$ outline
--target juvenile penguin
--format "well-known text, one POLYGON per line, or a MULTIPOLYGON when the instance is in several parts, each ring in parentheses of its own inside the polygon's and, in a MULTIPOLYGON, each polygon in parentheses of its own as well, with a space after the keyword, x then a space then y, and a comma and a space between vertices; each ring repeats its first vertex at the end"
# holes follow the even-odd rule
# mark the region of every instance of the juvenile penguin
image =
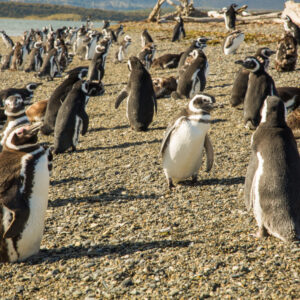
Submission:
POLYGON ((154 42, 152 38, 147 29, 144 29, 141 35, 141 45, 143 49, 146 45, 146 44, 151 43, 153 43, 154 42))
POLYGON ((35 42, 34 45, 33 49, 30 52, 28 59, 28 65, 25 69, 24 71, 27 72, 31 72, 33 71, 38 72, 40 69, 42 65, 43 61, 40 48, 42 47, 42 43, 40 42, 35 42))
POLYGON ((244 121, 247 129, 255 129, 259 125, 261 118, 260 111, 267 96, 272 96, 277 94, 274 81, 270 75, 266 72, 265 67, 265 63, 264 59, 260 57, 249 56, 243 61, 236 61, 237 64, 241 64, 245 68, 250 71, 248 86, 245 97, 244 106, 244 121))
POLYGON ((153 60, 152 66, 155 68, 156 67, 163 69, 169 68, 169 69, 178 67, 179 61, 183 53, 182 51, 181 53, 177 54, 165 54, 153 60))
POLYGON ((130 36, 128 35, 126 35, 120 46, 118 50, 115 54, 115 62, 122 62, 122 61, 125 57, 127 53, 128 49, 129 45, 130 47, 131 41, 132 41, 130 36))
POLYGON ((88 129, 89 118, 85 110, 85 107, 88 100, 88 82, 80 80, 73 85, 71 90, 68 94, 65 100, 59 109, 56 120, 55 124, 54 135, 54 154, 62 153, 71 148, 74 152, 78 143, 79 134, 85 135, 88 129))
POLYGON ((193 58, 192 62, 184 71, 180 73, 178 81, 177 90, 171 94, 172 98, 174 99, 186 97, 187 98, 192 98, 196 94, 204 90, 206 83, 207 63, 207 59, 205 55, 202 50, 198 49, 199 50, 193 50, 192 54, 193 58))
POLYGON ((236 12, 235 8, 238 6, 235 4, 231 4, 229 8, 224 7, 222 11, 223 11, 223 15, 225 23, 226 28, 228 31, 233 30, 235 30, 236 16, 236 12))
POLYGON ((283 19, 284 21, 284 28, 286 32, 290 32, 295 39, 298 45, 300 45, 300 29, 291 19, 287 14, 283 19))
POLYGON ((203 148, 205 148, 207 159, 207 166, 206 170, 210 171, 213 165, 214 157, 213 148, 208 135, 208 131, 210 126, 211 120, 210 112, 213 108, 213 103, 215 103, 215 98, 207 94, 198 94, 190 101, 187 108, 182 111, 170 125, 167 129, 161 146, 160 153, 162 157, 164 173, 165 173, 169 187, 170 188, 174 187, 173 180, 180 181, 184 180, 189 177, 192 177, 192 181, 194 184, 197 180, 197 174, 202 164, 203 148))
POLYGON ((55 89, 50 98, 48 102, 45 114, 43 127, 42 125, 41 129, 41 133, 45 135, 49 135, 54 131, 57 114, 60 107, 62 103, 65 99, 75 83, 80 80, 87 75, 88 69, 85 67, 75 70, 73 70, 61 84, 55 89))
POLYGON ((128 66, 130 73, 129 80, 126 89, 122 90, 116 100, 115 104, 115 108, 118 108, 122 101, 127 97, 127 116, 129 120, 130 125, 133 130, 140 131, 146 131, 153 119, 154 111, 157 112, 157 104, 155 94, 153 87, 151 76, 137 57, 131 56, 128 61, 128 66))
POLYGON ((3 151, 0 155, 0 167, 1 171, 0 184, 0 217, 2 221, 0 223, 0 262, 8 262, 21 261, 35 254, 39 251, 44 228, 44 222, 48 201, 49 179, 49 168, 48 163, 51 156, 50 150, 40 146, 37 142, 37 134, 40 124, 20 126, 10 132, 6 140, 3 151))
POLYGON ((36 102, 27 108, 25 112, 26 114, 26 115, 31 123, 36 122, 43 122, 48 102, 48 99, 44 100, 41 100, 37 102, 36 102))
POLYGON ((285 110, 283 102, 278 97, 270 96, 265 101, 262 110, 261 122, 252 137, 252 152, 246 176, 245 185, 245 203, 248 210, 252 210, 258 226, 258 231, 257 236, 262 237, 270 234, 286 242, 300 239, 300 187, 299 183, 300 173, 300 157, 294 137, 290 129, 286 124, 285 119, 285 110))
POLYGON ((184 23, 183 20, 181 16, 179 16, 175 18, 177 22, 173 30, 172 42, 179 41, 182 37, 182 35, 185 39, 186 35, 184 27, 184 23))
POLYGON ((244 40, 245 35, 239 29, 228 34, 225 38, 222 45, 223 51, 225 55, 234 54, 240 45, 244 40))
POLYGON ((107 54, 107 47, 99 45, 97 45, 95 50, 95 54, 90 64, 88 69, 87 80, 89 81, 96 80, 100 83, 105 73, 105 62, 107 54))
MULTIPOLYGON (((250 71, 242 67, 241 67, 239 71, 237 73, 232 87, 230 103, 231 103, 232 107, 238 106, 240 104, 244 102, 245 95, 247 90, 250 71)), ((262 57, 262 59, 264 59, 265 64, 265 68, 266 72, 268 70, 269 62, 269 57, 274 54, 276 53, 270 49, 266 47, 262 47, 257 50, 255 55, 253 56, 258 57, 262 57)))
POLYGON ((139 59, 143 64, 147 70, 149 70, 151 66, 154 59, 154 58, 156 51, 156 45, 152 43, 148 44, 146 44, 146 45, 139 54, 138 57, 139 59))
POLYGON ((171 93, 177 89, 177 82, 175 77, 171 76, 170 77, 164 78, 154 78, 153 81, 153 85, 156 97, 156 99, 167 97, 170 97, 171 93))
POLYGON ((58 50, 56 48, 52 48, 48 53, 44 60, 43 58, 43 63, 41 67, 40 72, 36 75, 39 77, 47 77, 52 80, 53 80, 54 77, 59 77, 61 76, 61 72, 60 65, 57 58, 58 54, 58 50))
POLYGON ((11 48, 11 50, 14 46, 14 43, 10 37, 9 37, 3 29, 2 31, 1 29, 0 34, 7 48, 11 48))

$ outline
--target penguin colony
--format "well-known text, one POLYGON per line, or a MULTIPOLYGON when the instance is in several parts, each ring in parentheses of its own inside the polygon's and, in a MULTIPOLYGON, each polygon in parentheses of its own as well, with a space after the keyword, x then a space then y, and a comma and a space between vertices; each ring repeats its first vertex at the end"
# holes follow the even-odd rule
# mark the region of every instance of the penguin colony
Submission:
MULTIPOLYGON (((8 69, 35 73, 37 80, 53 80, 64 75, 65 79, 53 92, 50 98, 36 102, 26 109, 32 98, 34 90, 43 83, 30 82, 23 88, 13 87, 0 91, 0 120, 2 125, 0 163, 1 174, 0 183, 0 262, 11 262, 26 259, 39 251, 43 233, 53 152, 57 154, 70 150, 75 152, 80 136, 88 133, 89 117, 85 110, 90 97, 102 95, 105 91, 103 81, 107 54, 112 44, 116 44, 124 32, 121 24, 114 32, 106 20, 101 32, 83 24, 80 28, 61 28, 54 31, 52 27, 25 32, 22 41, 15 44, 2 30, 0 34, 9 51, 2 61, 1 71, 8 69), (68 66, 75 55, 89 62, 89 66, 80 66, 68 71, 68 66), (38 143, 38 131, 45 135, 54 135, 53 144, 48 147, 38 143)), ((251 140, 252 151, 245 181, 245 205, 253 213, 258 226, 258 237, 272 235, 286 242, 300 240, 300 191, 298 182, 300 177, 300 158, 294 136, 286 121, 288 111, 295 114, 289 123, 296 128, 300 97, 299 88, 293 87, 276 88, 274 80, 268 73, 269 57, 276 52, 268 48, 260 48, 251 56, 234 61, 242 66, 233 85, 231 106, 244 105, 244 122, 247 128, 255 130, 251 140)), ((157 98, 167 97, 187 99, 186 106, 170 123, 161 144, 160 155, 168 186, 171 190, 175 183, 191 178, 192 184, 196 184, 204 152, 206 153, 206 171, 211 171, 214 161, 214 149, 209 136, 209 129, 213 122, 210 112, 217 107, 214 96, 205 92, 208 73, 208 59, 203 51, 210 37, 199 37, 180 53, 166 54, 154 60, 158 46, 153 40, 146 28, 141 35, 142 50, 134 56, 127 57, 127 50, 133 39, 127 34, 118 45, 115 54, 115 62, 121 63, 126 57, 129 71, 129 76, 126 88, 120 92, 115 101, 115 109, 126 99, 126 115, 132 131, 147 131, 158 111, 157 98), (178 68, 178 77, 152 78, 150 72, 151 67, 178 68)), ((244 37, 243 32, 236 30, 236 4, 223 9, 226 28, 230 31, 223 44, 224 55, 235 54, 244 37)), ((170 42, 179 41, 186 36, 183 19, 179 15, 170 42)), ((299 32, 288 16, 283 27, 298 45, 299 32)))

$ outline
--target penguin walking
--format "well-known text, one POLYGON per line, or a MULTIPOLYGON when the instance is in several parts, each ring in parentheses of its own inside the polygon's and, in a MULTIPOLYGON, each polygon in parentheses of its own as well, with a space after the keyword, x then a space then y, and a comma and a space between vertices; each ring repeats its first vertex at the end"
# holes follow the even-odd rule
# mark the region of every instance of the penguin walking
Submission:
POLYGON ((167 129, 160 150, 160 155, 162 156, 164 172, 166 176, 169 188, 174 187, 173 181, 182 181, 191 176, 194 184, 197 180, 197 175, 202 163, 203 152, 203 148, 205 148, 207 159, 207 166, 206 170, 210 171, 213 165, 214 157, 212 145, 208 135, 208 131, 210 126, 211 120, 210 112, 213 108, 213 103, 215 103, 215 98, 207 94, 198 94, 190 101, 187 108, 182 110, 181 112, 170 125, 167 129))
POLYGON ((144 29, 141 35, 141 45, 143 49, 146 45, 147 44, 152 43, 154 42, 152 38, 147 29, 144 29))
POLYGON ((24 71, 27 72, 31 72, 33 71, 38 72, 40 69, 42 65, 43 61, 40 48, 42 47, 42 42, 35 42, 34 45, 33 49, 30 52, 28 59, 29 60, 28 65, 25 69, 24 71))
POLYGON ((240 45, 244 40, 245 35, 239 29, 228 34, 225 38, 222 45, 223 51, 225 55, 234 54, 240 45))
POLYGON ((82 67, 75 70, 71 71, 67 77, 54 91, 48 101, 44 119, 43 127, 42 125, 41 129, 41 133, 45 135, 50 135, 54 131, 57 114, 61 106, 68 94, 71 90, 73 85, 87 75, 88 70, 86 67, 82 67))
POLYGON ((186 35, 184 27, 184 23, 183 20, 181 16, 179 16, 175 18, 177 22, 173 30, 172 42, 179 41, 182 37, 182 35, 185 39, 186 35))
POLYGON ((300 187, 299 183, 300 173, 300 158, 296 142, 292 133, 285 121, 285 108, 281 99, 275 96, 269 96, 265 101, 262 110, 261 122, 252 137, 252 152, 246 175, 245 186, 245 203, 248 210, 252 210, 258 226, 257 236, 262 237, 270 234, 286 242, 300 240, 300 187))
MULTIPOLYGON (((232 107, 238 106, 240 104, 244 102, 245 95, 247 90, 250 71, 242 67, 241 67, 236 76, 232 87, 230 103, 232 107)), ((264 61, 265 65, 264 66, 266 71, 268 71, 269 63, 269 57, 274 54, 275 54, 275 51, 273 51, 267 47, 262 47, 257 50, 254 56, 257 57, 261 57, 264 61)))
POLYGON ((154 58, 156 51, 156 45, 152 43, 150 43, 145 46, 139 54, 138 57, 139 59, 143 64, 147 70, 149 70, 151 66, 154 59, 154 58))
POLYGON ((260 57, 248 56, 244 61, 240 60, 234 63, 240 64, 245 68, 250 71, 248 86, 245 97, 244 106, 244 121, 247 129, 255 129, 259 125, 261 118, 260 111, 267 96, 277 95, 277 92, 274 81, 270 75, 266 72, 265 67, 265 63, 264 59, 260 57))
POLYGON ((182 51, 181 53, 177 54, 170 54, 172 53, 165 54, 153 60, 152 66, 155 68, 158 67, 162 69, 170 68, 168 69, 176 68, 178 67, 179 61, 183 53, 182 51))
POLYGON ((284 27, 285 31, 291 33, 292 35, 295 39, 298 45, 300 45, 300 30, 299 26, 294 23, 288 15, 287 15, 283 18, 284 22, 284 27))
POLYGON ((118 50, 115 54, 115 62, 122 62, 122 61, 125 57, 127 53, 128 49, 129 45, 130 47, 131 41, 132 41, 130 36, 128 35, 127 34, 124 38, 124 39, 121 44, 121 45, 118 50))
POLYGON ((236 17, 236 13, 237 13, 235 9, 238 6, 235 4, 231 4, 229 8, 224 7, 223 10, 222 10, 225 23, 226 28, 228 31, 233 30, 235 30, 236 17))
POLYGON ((73 85, 71 90, 68 94, 65 100, 59 109, 56 120, 55 124, 54 135, 54 154, 62 153, 71 148, 74 152, 78 143, 79 134, 85 135, 88 129, 89 118, 85 110, 86 105, 88 100, 88 82, 80 80, 73 85))
POLYGON ((8 262, 21 261, 35 254, 39 251, 43 233, 45 216, 48 203, 49 177, 49 160, 51 156, 50 150, 39 145, 37 141, 37 135, 40 124, 20 126, 11 131, 6 140, 3 151, 0 154, 0 166, 1 170, 0 185, 0 217, 2 221, 0 223, 0 262, 8 262))
POLYGON ((117 109, 123 100, 127 97, 127 115, 131 128, 136 131, 146 131, 153 119, 154 111, 157 112, 157 104, 155 94, 153 87, 151 76, 137 57, 131 56, 128 61, 128 65, 130 72, 129 82, 128 80, 127 88, 122 91, 117 98, 115 104, 115 108, 117 109))
POLYGON ((175 99, 186 97, 187 98, 192 98, 196 94, 203 91, 206 85, 206 81, 207 69, 208 65, 206 56, 202 50, 198 49, 199 50, 193 50, 192 54, 193 60, 191 64, 183 71, 180 73, 178 81, 177 90, 171 94, 172 98, 175 99))

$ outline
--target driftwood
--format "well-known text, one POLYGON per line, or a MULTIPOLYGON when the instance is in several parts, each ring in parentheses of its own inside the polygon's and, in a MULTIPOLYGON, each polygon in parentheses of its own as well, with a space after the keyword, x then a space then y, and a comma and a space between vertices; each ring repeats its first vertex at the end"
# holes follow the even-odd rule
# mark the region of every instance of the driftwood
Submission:
POLYGON ((288 1, 286 2, 285 3, 285 8, 282 13, 282 15, 283 17, 287 15, 291 18, 293 22, 300 26, 300 3, 296 3, 293 1, 288 1))

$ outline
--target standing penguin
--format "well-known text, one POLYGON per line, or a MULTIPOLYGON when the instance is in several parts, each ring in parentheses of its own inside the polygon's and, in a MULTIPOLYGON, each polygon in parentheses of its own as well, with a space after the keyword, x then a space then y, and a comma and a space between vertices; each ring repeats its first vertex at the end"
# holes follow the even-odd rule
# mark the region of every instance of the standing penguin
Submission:
POLYGON ((115 57, 115 62, 122 62, 122 61, 126 55, 128 50, 129 45, 130 47, 131 41, 132 41, 130 36, 128 35, 126 35, 119 48, 117 52, 116 50, 115 57))
MULTIPOLYGON (((230 103, 231 103, 232 107, 238 106, 240 104, 244 102, 245 95, 247 90, 250 71, 242 67, 241 67, 239 71, 237 73, 232 87, 230 103)), ((265 67, 264 65, 266 71, 268 70, 269 62, 269 57, 274 54, 276 53, 270 49, 266 47, 262 47, 257 50, 255 55, 253 56, 258 57, 262 57, 260 58, 264 59, 265 65, 265 67)))
POLYGON ((146 44, 151 43, 153 43, 154 42, 152 38, 147 29, 144 29, 141 35, 141 45, 143 49, 146 45, 146 44))
POLYGON ((184 24, 183 20, 181 16, 177 16, 179 17, 176 17, 177 24, 175 26, 173 30, 172 42, 179 41, 183 35, 184 39, 186 36, 185 30, 184 28, 184 24))
POLYGON ((197 182, 197 175, 202 163, 203 152, 203 148, 205 148, 207 157, 207 166, 206 170, 210 171, 213 165, 214 157, 212 144, 207 133, 209 129, 211 121, 210 111, 213 109, 213 103, 215 103, 215 98, 207 94, 198 94, 190 101, 187 108, 183 110, 170 125, 167 130, 161 146, 160 154, 162 155, 164 172, 166 176, 169 187, 170 188, 174 187, 173 180, 180 181, 192 176, 192 183, 197 182))
POLYGON ((196 94, 204 90, 206 83, 207 66, 208 66, 206 57, 202 50, 198 49, 199 50, 193 50, 192 54, 193 60, 191 64, 183 71, 180 73, 178 81, 177 90, 171 94, 172 98, 175 99, 184 97, 189 98, 193 97, 196 94))
POLYGON ((223 11, 223 14, 226 28, 228 31, 233 30, 235 30, 236 14, 236 10, 234 9, 238 6, 235 4, 231 4, 229 8, 224 7, 222 11, 223 11))
POLYGON ((290 128, 286 125, 285 118, 285 108, 283 103, 279 97, 268 97, 265 101, 262 110, 262 115, 261 122, 254 134, 252 138, 252 152, 246 176, 245 185, 245 201, 247 209, 253 211, 258 227, 257 237, 262 237, 270 234, 284 241, 292 241, 300 239, 300 187, 299 183, 300 173, 300 158, 296 142, 290 128))
POLYGON ((241 64, 243 67, 250 71, 248 86, 247 91, 245 96, 244 107, 244 121, 247 128, 251 129, 255 129, 259 125, 261 118, 260 111, 267 96, 272 96, 277 94, 274 81, 270 75, 266 72, 265 67, 265 63, 264 59, 260 57, 249 56, 243 61, 236 61, 237 64, 241 64))
POLYGON ((234 54, 240 45, 244 40, 245 35, 239 29, 228 34, 225 38, 222 45, 223 51, 225 55, 234 54))
POLYGON ((0 223, 0 262, 8 262, 21 261, 35 254, 39 251, 44 228, 44 222, 48 201, 49 179, 49 157, 51 157, 50 151, 41 146, 37 143, 37 135, 40 124, 35 124, 15 128, 8 136, 4 145, 4 149, 0 156, 0 167, 1 171, 0 184, 0 217, 2 221, 0 223))
POLYGON ((28 65, 25 69, 24 71, 26 72, 30 72, 33 71, 38 72, 43 62, 42 55, 41 57, 41 52, 40 48, 42 47, 42 42, 35 42, 34 45, 33 49, 30 52, 28 59, 29 60, 28 65))
POLYGON ((87 80, 89 81, 96 80, 100 83, 104 75, 105 71, 105 61, 107 54, 107 47, 99 45, 97 45, 95 50, 95 54, 89 66, 88 71, 87 80))
POLYGON ((291 19, 287 14, 283 19, 284 21, 284 28, 286 32, 290 32, 292 34, 296 41, 299 46, 300 44, 300 29, 291 19))
POLYGON ((12 48, 14 47, 14 43, 10 37, 8 36, 4 30, 1 30, 0 33, 1 36, 7 48, 13 49, 12 48))
POLYGON ((118 41, 118 39, 123 33, 124 35, 124 30, 123 32, 124 27, 121 23, 118 28, 114 31, 117 41, 118 41))
POLYGON ((115 108, 118 108, 122 101, 127 97, 127 116, 129 120, 132 129, 138 131, 146 131, 153 119, 154 111, 157 112, 157 104, 155 94, 153 87, 151 76, 137 57, 131 56, 128 61, 128 65, 130 73, 129 82, 128 80, 127 88, 122 91, 117 98, 115 104, 115 108))
POLYGON ((54 79, 52 78, 57 77, 61 76, 60 64, 59 63, 57 57, 59 53, 58 49, 54 48, 52 48, 48 53, 44 60, 39 73, 36 75, 39 77, 47 77, 50 79, 54 79))
POLYGON ((65 100, 61 106, 58 112, 55 124, 54 135, 54 153, 56 154, 64 152, 71 147, 74 152, 78 142, 79 134, 85 135, 88 129, 89 118, 85 110, 85 107, 88 100, 88 82, 80 80, 73 85, 72 90, 68 94, 65 100))
POLYGON ((139 59, 143 64, 147 70, 149 70, 151 66, 154 59, 155 54, 156 50, 156 45, 152 43, 150 43, 145 46, 139 54, 138 57, 139 59))
POLYGON ((79 68, 81 69, 73 70, 68 76, 54 91, 51 96, 47 104, 44 120, 44 124, 41 128, 41 133, 45 135, 49 135, 54 131, 57 114, 60 107, 62 103, 65 99, 72 88, 73 84, 80 80, 87 75, 88 69, 86 68, 79 68))

